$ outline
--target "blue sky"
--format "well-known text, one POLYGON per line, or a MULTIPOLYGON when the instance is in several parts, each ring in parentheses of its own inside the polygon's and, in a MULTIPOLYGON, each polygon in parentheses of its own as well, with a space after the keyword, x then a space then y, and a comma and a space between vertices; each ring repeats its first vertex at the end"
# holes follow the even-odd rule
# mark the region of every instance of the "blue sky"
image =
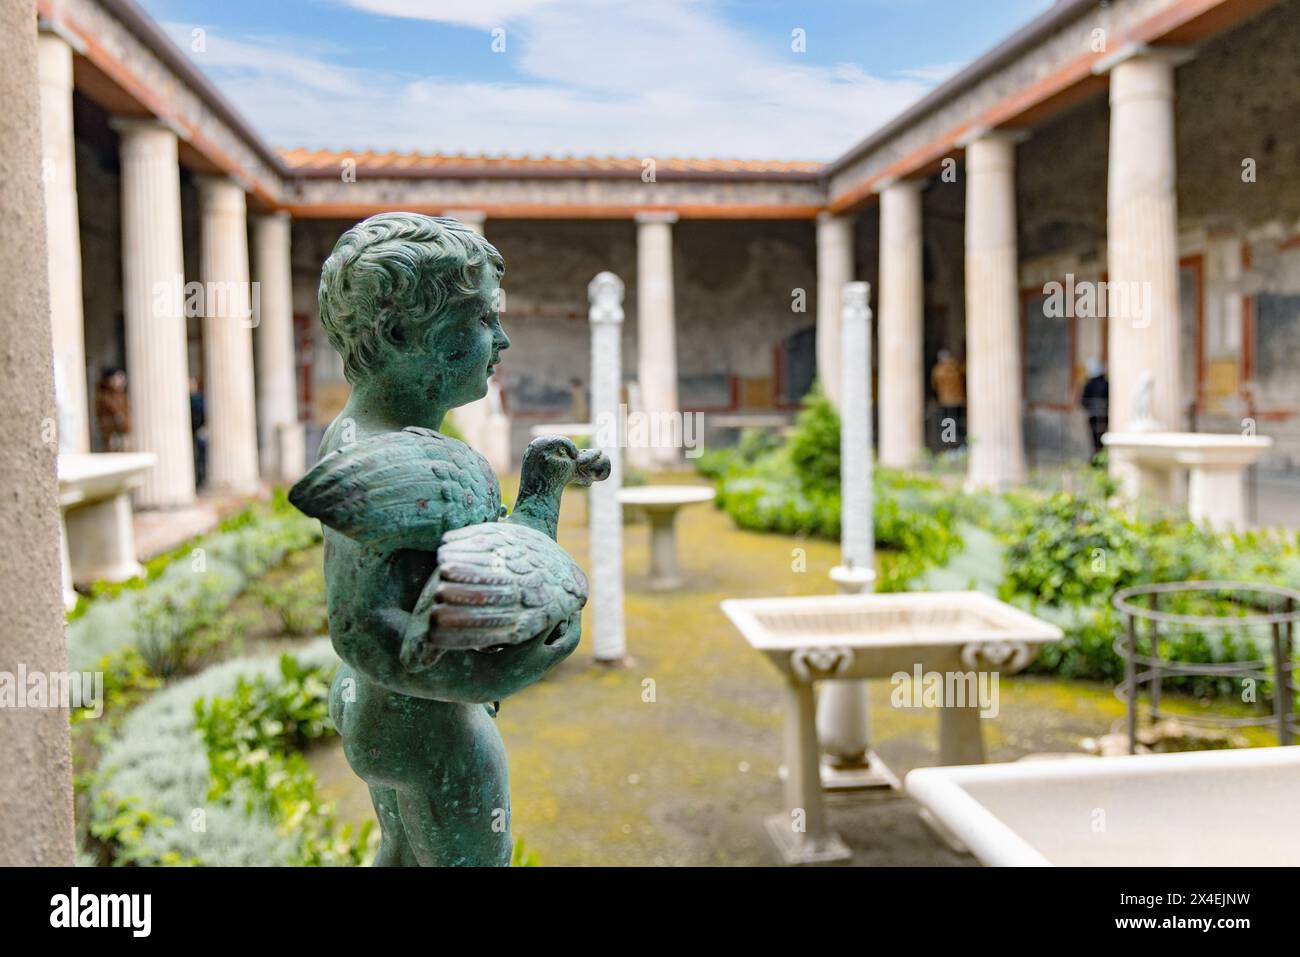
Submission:
POLYGON ((703 156, 707 157, 830 160, 1044 9, 1049 0, 418 0, 142 0, 142 4, 273 146, 530 155, 703 156), (793 50, 794 30, 803 30, 805 50, 793 50))

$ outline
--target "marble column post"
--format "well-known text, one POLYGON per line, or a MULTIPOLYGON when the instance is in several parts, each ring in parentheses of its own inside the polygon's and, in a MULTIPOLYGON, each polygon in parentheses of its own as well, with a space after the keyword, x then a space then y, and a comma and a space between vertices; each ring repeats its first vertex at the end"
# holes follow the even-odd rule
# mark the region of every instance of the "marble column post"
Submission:
POLYGON ((671 423, 680 422, 675 323, 672 226, 678 215, 670 212, 643 212, 637 214, 637 281, 638 379, 644 411, 649 415, 651 448, 630 450, 638 462, 653 468, 668 468, 680 462, 682 433, 673 429, 671 423))
POLYGON ((921 195, 924 181, 894 181, 880 191, 880 312, 879 335, 880 363, 879 455, 882 466, 904 468, 918 464, 924 444, 924 339, 921 195))
POLYGON ((273 481, 292 482, 301 476, 305 466, 304 429, 298 415, 297 394, 297 373, 292 305, 291 238, 291 217, 282 211, 253 218, 253 241, 257 282, 255 297, 258 304, 258 326, 255 334, 257 387, 257 411, 260 459, 266 476, 273 481))
POLYGON ((623 529, 622 506, 618 498, 622 473, 620 394, 622 382, 621 341, 624 283, 611 272, 601 272, 589 284, 591 339, 591 405, 594 426, 593 445, 600 448, 610 459, 611 469, 608 479, 589 488, 589 508, 593 644, 596 662, 608 665, 621 665, 626 659, 623 599, 623 529))
POLYGON ((72 109, 73 76, 72 71, 73 50, 61 34, 43 31, 38 38, 42 145, 51 315, 60 447, 63 451, 83 453, 90 451, 89 412, 85 355, 80 243, 72 109))
MULTIPOLYGON (((830 571, 842 594, 861 594, 872 590, 875 578, 874 504, 872 453, 872 386, 870 285, 865 282, 849 282, 842 288, 841 357, 841 479, 842 495, 841 563, 830 571)), ((817 736, 823 753, 820 774, 822 785, 830 790, 897 786, 898 782, 870 750, 870 702, 868 684, 865 680, 824 681, 819 692, 816 715, 817 736)))
MULTIPOLYGON (((0 670, 14 676, 24 667, 30 677, 57 677, 67 669, 60 581, 60 543, 56 472, 56 448, 47 427, 55 414, 44 202, 42 197, 40 108, 35 9, 33 2, 0 3, 0 88, 5 89, 5 108, 0 111, 0 166, 6 173, 0 196, 0 326, 0 424, 6 439, 0 446, 0 528, 4 528, 5 546, 0 552, 0 575, 4 596, 4 625, 0 630, 0 670)), ((67 710, 48 707, 0 707, 0 867, 71 866, 74 862, 73 796, 67 710)), ((18 684, 18 702, 25 702, 26 686, 18 684)))
POLYGON ((1124 431, 1136 420, 1135 399, 1144 373, 1152 377, 1149 417, 1167 430, 1182 431, 1184 422, 1181 353, 1174 121, 1174 68, 1185 54, 1136 47, 1120 53, 1110 65, 1110 128, 1108 182, 1108 244, 1109 428, 1116 432, 1124 431))
POLYGON ((200 177, 199 182, 201 218, 201 276, 204 288, 203 326, 205 379, 204 384, 208 431, 208 481, 214 489, 241 492, 255 491, 259 482, 252 334, 256 318, 251 308, 245 195, 242 188, 228 177, 200 177))
POLYGON ((841 392, 840 328, 841 318, 841 295, 844 284, 854 279, 853 218, 824 212, 818 215, 816 235, 817 281, 816 361, 818 377, 825 393, 834 405, 838 408, 841 392))
POLYGON ((967 485, 973 488, 1004 489, 1026 480, 1022 425, 1022 390, 1015 193, 1015 136, 989 131, 966 146, 966 299, 968 415, 970 453, 967 485))
POLYGON ((195 499, 193 450, 188 392, 188 356, 184 304, 179 172, 176 133, 152 119, 118 118, 111 123, 118 132, 121 167, 123 285, 130 426, 129 445, 132 450, 155 453, 158 464, 146 474, 135 498, 137 506, 160 508, 189 506, 195 499))

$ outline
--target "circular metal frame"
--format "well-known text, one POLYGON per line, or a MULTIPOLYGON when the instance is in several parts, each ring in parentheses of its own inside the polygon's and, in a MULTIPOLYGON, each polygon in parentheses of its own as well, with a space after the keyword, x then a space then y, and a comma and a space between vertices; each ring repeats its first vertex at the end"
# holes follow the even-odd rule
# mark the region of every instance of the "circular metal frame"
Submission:
POLYGON ((1116 695, 1128 705, 1129 753, 1135 752, 1139 718, 1144 715, 1153 722, 1167 716, 1196 727, 1240 728, 1276 725, 1280 744, 1288 745, 1300 727, 1300 719, 1292 713, 1292 699, 1299 690, 1294 683, 1295 664, 1293 660, 1295 623, 1300 620, 1300 591, 1270 584, 1229 581, 1188 581, 1144 584, 1124 589, 1113 595, 1112 604, 1126 620, 1125 633, 1115 639, 1114 648, 1125 664, 1125 678, 1115 688, 1116 695), (1224 677, 1274 682, 1274 713, 1270 716, 1167 715, 1160 710, 1161 685, 1166 677, 1224 677), (1252 628, 1269 630, 1273 654, 1265 658, 1206 663, 1162 657, 1159 643, 1183 631, 1235 631, 1252 628), (1192 615, 1159 610, 1159 600, 1164 595, 1196 593, 1210 594, 1250 611, 1242 615, 1192 615), (1144 622, 1151 654, 1141 654, 1138 650, 1139 622, 1144 622), (1142 685, 1148 685, 1150 703, 1143 708, 1138 697, 1142 685), (1146 597, 1148 606, 1137 603, 1146 597))

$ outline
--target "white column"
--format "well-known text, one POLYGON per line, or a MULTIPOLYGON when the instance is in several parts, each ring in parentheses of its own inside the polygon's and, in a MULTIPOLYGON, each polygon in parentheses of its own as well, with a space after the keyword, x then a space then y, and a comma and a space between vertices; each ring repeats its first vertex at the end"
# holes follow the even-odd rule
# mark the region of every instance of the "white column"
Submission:
POLYGON ((1110 430, 1122 433, 1135 419, 1135 396, 1145 372, 1152 377, 1150 417, 1170 431, 1183 429, 1180 322, 1174 122, 1174 69, 1181 55, 1138 48, 1123 52, 1110 68, 1110 130, 1108 183, 1108 237, 1110 430))
POLYGON ((644 412, 651 417, 651 435, 660 437, 649 450, 641 450, 637 457, 651 467, 670 467, 680 461, 680 447, 668 438, 677 434, 664 427, 679 415, 674 296, 672 227, 678 215, 668 212, 644 212, 636 214, 638 271, 637 278, 638 376, 644 412))
MULTIPOLYGON (((0 4, 0 29, 4 54, 0 59, 0 86, 5 92, 4 108, 0 110, 0 167, 5 173, 0 195, 0 333, 0 424, 5 440, 0 446, 0 520, 5 546, 0 552, 0 575, 4 598, 3 625, 0 629, 0 670, 10 682, 23 666, 31 676, 56 676, 67 670, 64 619, 59 584, 59 511, 56 482, 56 447, 46 429, 55 412, 40 156, 41 142, 35 8, 31 1, 0 4)), ((71 866, 74 862, 73 800, 68 713, 56 707, 0 707, 0 867, 71 866)), ((25 688, 19 683, 15 704, 24 703, 25 688)))
POLYGON ((816 361, 817 373, 825 393, 838 408, 841 392, 840 325, 841 321, 841 294, 844 284, 852 280, 854 269, 852 218, 824 212, 818 215, 816 236, 817 284, 816 361))
POLYGON ((257 410, 260 458, 268 478, 274 481, 292 482, 299 478, 305 466, 303 428, 298 416, 297 397, 297 374, 292 306, 291 237, 291 220, 288 213, 282 211, 253 218, 253 237, 257 285, 254 291, 258 320, 256 335, 257 410))
MULTIPOLYGON (((851 281, 842 289, 841 356, 841 483, 842 493, 841 564, 830 573, 844 595, 871 592, 875 578, 874 501, 872 471, 872 388, 870 284, 851 281)), ((823 682, 817 703, 816 728, 822 751, 821 780, 824 788, 835 789, 897 786, 897 782, 870 750, 870 697, 866 680, 823 682)))
POLYGON ((924 181, 895 181, 880 191, 880 321, 879 325, 880 383, 879 455, 882 466, 905 468, 917 464, 923 448, 924 393, 923 344, 924 333, 921 194, 924 181))
POLYGON ((40 77, 41 121, 46 230, 50 289, 50 302, 60 449, 69 452, 90 452, 84 333, 81 266, 72 106, 73 79, 72 66, 73 51, 66 40, 54 32, 42 32, 38 41, 40 77))
POLYGON ((1015 191, 1015 138, 1008 134, 988 133, 969 143, 966 149, 966 291, 968 412, 970 449, 968 485, 974 488, 1005 489, 1026 479, 1022 431, 1022 402, 1015 191))
POLYGON ((214 489, 247 492, 256 489, 259 483, 252 340, 252 326, 245 194, 240 186, 227 177, 199 177, 201 220, 201 276, 204 287, 203 331, 205 376, 204 387, 208 432, 208 480, 214 489))
POLYGON ((596 662, 609 665, 622 664, 626 657, 623 599, 623 530, 622 507, 618 499, 622 472, 622 452, 620 438, 621 342, 624 284, 614 273, 601 272, 589 284, 591 336, 591 397, 593 421, 596 427, 592 442, 610 458, 611 470, 607 480, 593 484, 589 490, 589 507, 593 644, 596 662))
POLYGON ((139 507, 182 507, 195 501, 194 474, 188 391, 188 359, 183 297, 183 270, 177 137, 169 128, 153 120, 115 119, 112 124, 119 134, 122 184, 123 280, 131 449, 156 453, 158 465, 146 474, 135 498, 139 507))

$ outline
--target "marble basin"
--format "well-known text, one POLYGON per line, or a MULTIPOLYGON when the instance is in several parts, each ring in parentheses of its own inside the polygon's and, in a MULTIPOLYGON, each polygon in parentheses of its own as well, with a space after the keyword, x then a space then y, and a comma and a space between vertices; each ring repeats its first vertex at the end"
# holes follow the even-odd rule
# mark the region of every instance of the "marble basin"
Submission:
MULTIPOLYGON (((851 594, 788 598, 735 599, 722 602, 722 609, 753 648, 763 653, 786 679, 785 764, 785 813, 768 818, 766 828, 786 863, 825 863, 849 859, 848 849, 829 826, 822 794, 814 685, 821 682, 921 674, 976 677, 1014 673, 1027 665, 1039 645, 1062 637, 1060 629, 980 592, 939 592, 929 593, 851 594), (802 821, 800 829, 790 828, 792 818, 802 821)), ((939 759, 941 764, 975 764, 984 760, 980 702, 964 699, 939 704, 939 759)))
POLYGON ((1107 433, 1101 438, 1109 453, 1112 470, 1127 497, 1135 502, 1146 498, 1170 505, 1182 505, 1185 497, 1190 518, 1220 530, 1244 528, 1246 521, 1246 495, 1244 471, 1273 445, 1271 437, 1234 434, 1132 431, 1107 433), (1181 482, 1184 471, 1188 476, 1186 493, 1181 482))
POLYGON ((1026 666, 1039 645, 1062 638, 1061 629, 985 594, 970 592, 926 592, 729 600, 722 603, 723 610, 754 649, 762 652, 785 677, 796 680, 826 677, 849 679, 893 676, 896 672, 912 672, 918 664, 923 671, 971 670, 989 666, 1015 672, 1026 666))
POLYGON ((988 866, 1293 866, 1300 861, 1300 820, 1294 812, 1296 794, 1300 792, 1300 746, 1095 758, 1063 758, 977 766, 916 769, 907 775, 904 789, 988 866))

